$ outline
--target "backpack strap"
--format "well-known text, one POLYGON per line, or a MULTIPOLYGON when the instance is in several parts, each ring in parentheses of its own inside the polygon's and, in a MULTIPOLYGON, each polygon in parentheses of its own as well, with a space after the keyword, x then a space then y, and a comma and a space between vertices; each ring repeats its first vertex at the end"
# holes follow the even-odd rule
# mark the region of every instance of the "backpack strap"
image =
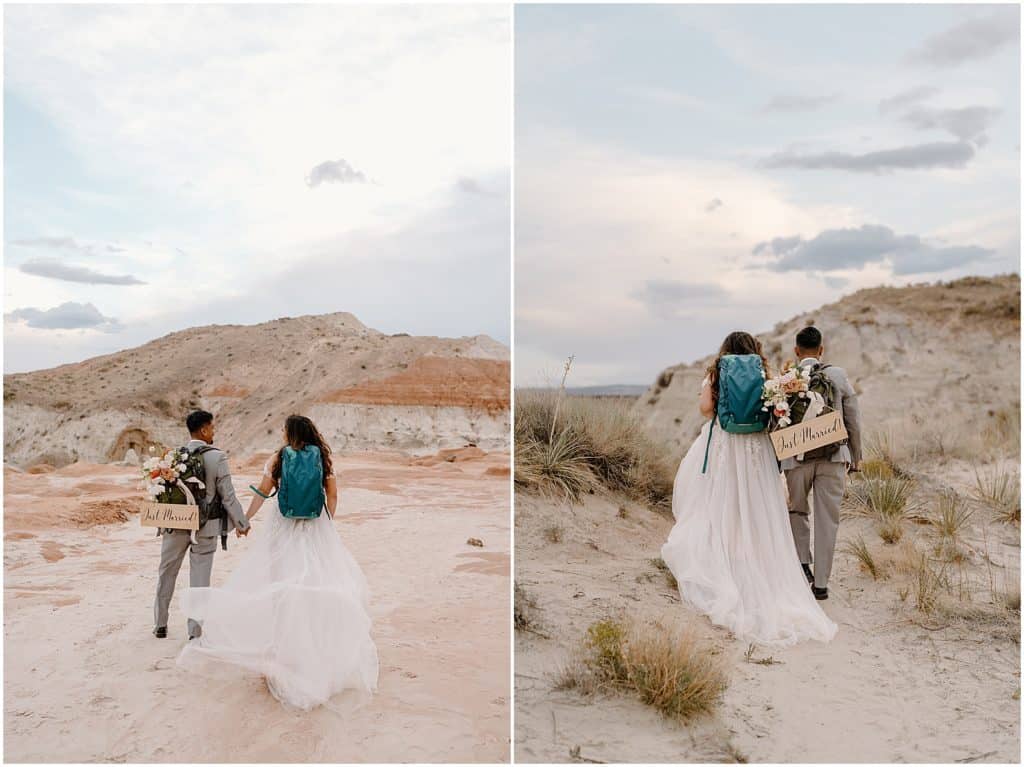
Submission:
POLYGON ((717 416, 713 416, 711 422, 709 429, 708 437, 706 445, 705 453, 702 471, 702 474, 706 473, 707 468, 710 445, 711 438, 717 416))
POLYGON ((256 487, 250 484, 248 488, 256 494, 265 499, 269 499, 275 496, 278 492, 278 488, 274 488, 273 492, 268 495, 263 493, 256 487))

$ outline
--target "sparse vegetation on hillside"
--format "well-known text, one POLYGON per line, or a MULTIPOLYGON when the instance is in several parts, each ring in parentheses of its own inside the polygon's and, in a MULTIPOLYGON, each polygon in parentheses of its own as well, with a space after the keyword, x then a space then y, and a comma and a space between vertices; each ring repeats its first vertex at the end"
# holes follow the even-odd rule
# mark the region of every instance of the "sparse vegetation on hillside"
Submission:
POLYGON ((515 479, 517 487, 524 490, 551 493, 577 501, 587 492, 601 487, 620 492, 656 507, 666 507, 671 496, 673 475, 663 452, 645 432, 639 421, 624 404, 604 399, 568 397, 559 402, 557 392, 531 391, 517 394, 515 416, 515 479))

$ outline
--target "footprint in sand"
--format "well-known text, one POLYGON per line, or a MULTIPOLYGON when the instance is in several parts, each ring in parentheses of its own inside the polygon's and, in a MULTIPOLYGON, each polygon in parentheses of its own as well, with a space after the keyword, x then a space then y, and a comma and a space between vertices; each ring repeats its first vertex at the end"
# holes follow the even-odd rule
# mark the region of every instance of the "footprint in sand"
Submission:
POLYGON ((64 558, 63 547, 59 544, 53 541, 45 541, 40 546, 40 552, 42 556, 46 561, 51 563, 59 561, 64 558))
POLYGON ((346 524, 351 524, 358 525, 370 521, 374 521, 388 518, 392 514, 388 511, 369 511, 365 512, 359 512, 343 515, 343 519, 346 524))
POLYGON ((454 572, 470 572, 488 575, 508 576, 510 560, 508 553, 496 552, 468 552, 457 555, 460 559, 468 558, 474 561, 460 563, 454 568, 454 572))

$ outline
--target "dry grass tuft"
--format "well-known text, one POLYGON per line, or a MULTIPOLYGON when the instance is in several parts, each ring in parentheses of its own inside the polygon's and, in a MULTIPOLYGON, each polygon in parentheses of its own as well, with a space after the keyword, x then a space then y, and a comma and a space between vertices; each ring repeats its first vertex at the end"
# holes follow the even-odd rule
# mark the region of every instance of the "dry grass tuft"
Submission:
POLYGON ((848 503, 854 514, 870 517, 877 522, 879 536, 888 544, 896 544, 903 537, 903 524, 916 506, 912 501, 914 482, 910 479, 894 476, 890 478, 863 479, 851 484, 848 495, 848 503))
POLYGON ((518 631, 537 631, 537 622, 534 616, 537 607, 535 599, 527 594, 524 588, 517 581, 514 585, 514 628, 518 631))
POLYGON ((1010 469, 1001 465, 996 465, 987 470, 975 467, 975 484, 972 490, 972 497, 978 502, 994 511, 1000 521, 1008 523, 1015 522, 1019 523, 1021 519, 1020 496, 1020 477, 1019 470, 1010 469))
POLYGON ((544 538, 549 542, 555 544, 559 543, 563 540, 564 528, 556 523, 545 528, 543 532, 544 538))
POLYGON ((536 489, 557 496, 577 500, 595 486, 595 479, 582 452, 582 446, 571 433, 561 432, 551 442, 525 441, 517 435, 515 447, 515 483, 519 487, 536 489))
POLYGON ((678 583, 674 575, 671 570, 661 557, 655 558, 649 560, 650 564, 656 569, 663 573, 665 577, 667 585, 674 590, 678 590, 678 583))
POLYGON ((560 399, 558 392, 534 392, 517 393, 515 423, 515 480, 518 487, 539 492, 549 492, 578 501, 583 494, 599 486, 622 492, 630 497, 656 507, 668 508, 674 477, 663 450, 650 439, 639 421, 623 403, 601 399, 572 397, 560 399))
POLYGON ((903 469, 904 463, 913 459, 902 447, 896 434, 891 428, 886 430, 877 430, 868 434, 865 441, 864 451, 866 457, 862 464, 862 470, 865 463, 872 469, 877 476, 866 474, 866 478, 877 478, 884 479, 894 477, 909 478, 909 473, 903 469))
POLYGON ((915 599, 915 605, 923 614, 932 615, 938 609, 942 593, 948 591, 949 583, 945 564, 938 568, 926 555, 921 554, 918 559, 914 580, 912 586, 915 599))
POLYGON ((949 561, 962 561, 964 556, 960 546, 961 534, 968 524, 973 513, 966 505, 963 498, 953 490, 946 490, 940 493, 936 510, 933 516, 929 520, 935 529, 938 536, 938 542, 936 546, 936 554, 949 561))
POLYGON ((879 458, 864 459, 860 464, 860 471, 863 478, 868 479, 889 479, 895 476, 894 470, 890 464, 879 458))
POLYGON ((728 759, 729 763, 738 763, 745 764, 749 762, 748 757, 731 742, 729 742, 726 747, 726 756, 728 759))
POLYGON ((1009 590, 998 592, 998 602, 1003 608, 1013 613, 1019 614, 1021 609, 1021 593, 1019 584, 1015 586, 1007 589, 1009 590))
POLYGON ((712 650, 688 631, 672 631, 656 624, 639 627, 612 620, 602 620, 591 625, 577 655, 554 680, 558 689, 575 689, 585 693, 603 689, 631 692, 669 718, 682 719, 713 709, 727 686, 727 679, 721 664, 712 650))
POLYGON ((843 551, 855 557, 863 570, 872 576, 873 580, 878 580, 885 575, 882 565, 875 559, 863 537, 859 537, 854 541, 850 541, 844 546, 843 551))

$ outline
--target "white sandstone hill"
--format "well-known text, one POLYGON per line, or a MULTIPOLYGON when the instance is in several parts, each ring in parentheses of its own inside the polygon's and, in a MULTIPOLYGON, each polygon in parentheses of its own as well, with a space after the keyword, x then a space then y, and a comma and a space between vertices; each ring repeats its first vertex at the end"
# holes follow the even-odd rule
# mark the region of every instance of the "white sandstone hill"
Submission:
POLYGON ((212 325, 177 332, 132 349, 50 369, 4 376, 5 461, 18 465, 121 461, 131 449, 140 454, 150 446, 176 446, 187 439, 183 423, 187 411, 201 406, 218 416, 217 442, 230 451, 245 455, 276 448, 285 416, 296 412, 312 417, 336 451, 382 449, 420 453, 472 443, 486 449, 507 449, 509 428, 509 349, 487 336, 447 338, 384 334, 365 326, 349 313, 279 319, 256 325, 212 325))
MULTIPOLYGON (((792 358, 795 335, 803 326, 813 324, 823 332, 827 361, 846 368, 858 394, 866 429, 889 429, 928 440, 952 440, 983 430, 986 420, 1020 406, 1020 276, 1015 274, 988 278, 970 277, 944 283, 863 289, 812 312, 801 314, 765 332, 760 328, 748 328, 759 337, 775 370, 783 361, 792 358)), ((678 364, 664 370, 646 393, 637 400, 634 409, 654 437, 681 453, 692 443, 704 421, 696 409, 700 383, 721 339, 708 339, 709 356, 690 364, 678 364)))

